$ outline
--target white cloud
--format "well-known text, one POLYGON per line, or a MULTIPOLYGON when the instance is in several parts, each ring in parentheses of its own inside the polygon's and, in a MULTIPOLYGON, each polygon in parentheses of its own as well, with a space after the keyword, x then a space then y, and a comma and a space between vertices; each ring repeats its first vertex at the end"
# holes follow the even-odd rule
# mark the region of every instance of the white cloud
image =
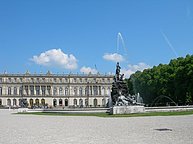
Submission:
POLYGON ((93 68, 83 66, 80 70, 80 72, 81 72, 85 74, 90 74, 88 73, 96 74, 97 72, 97 70, 95 69, 91 69, 93 68))
POLYGON ((145 69, 152 68, 150 66, 142 62, 140 63, 139 63, 135 65, 133 65, 129 64, 128 67, 129 68, 125 68, 121 69, 121 73, 123 73, 125 78, 129 78, 131 74, 135 73, 137 71, 143 71, 145 69))
POLYGON ((78 65, 77 64, 77 60, 75 56, 71 54, 70 55, 66 54, 60 49, 53 49, 46 51, 42 53, 38 56, 33 56, 32 61, 39 65, 47 66, 51 66, 58 67, 71 70, 76 69, 78 65))
POLYGON ((103 57, 104 59, 109 61, 118 62, 124 61, 124 57, 121 55, 117 53, 106 53, 103 57))

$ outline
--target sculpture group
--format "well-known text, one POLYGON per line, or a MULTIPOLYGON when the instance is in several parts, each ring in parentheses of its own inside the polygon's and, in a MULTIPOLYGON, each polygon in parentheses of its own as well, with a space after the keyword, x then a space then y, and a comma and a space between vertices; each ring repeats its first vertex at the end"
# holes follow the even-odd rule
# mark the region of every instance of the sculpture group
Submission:
MULTIPOLYGON (((123 78, 124 76, 125 75, 120 73, 121 68, 119 64, 119 62, 117 62, 116 67, 116 73, 114 77, 114 81, 112 85, 112 90, 111 94, 112 104, 114 106, 120 106, 137 105, 141 105, 143 104, 139 103, 135 97, 130 95, 129 92, 127 85, 124 81, 123 78)), ((137 96, 139 97, 139 93, 137 96)))

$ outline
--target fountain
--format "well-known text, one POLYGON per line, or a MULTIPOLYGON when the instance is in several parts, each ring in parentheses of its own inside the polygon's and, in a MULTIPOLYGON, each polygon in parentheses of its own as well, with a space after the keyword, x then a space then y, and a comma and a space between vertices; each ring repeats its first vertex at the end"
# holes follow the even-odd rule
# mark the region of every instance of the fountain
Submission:
POLYGON ((121 66, 120 68, 119 62, 117 62, 116 67, 116 73, 114 77, 114 81, 112 85, 112 89, 110 101, 110 114, 123 114, 136 113, 140 113, 145 111, 145 109, 142 102, 140 95, 138 94, 135 96, 131 96, 129 95, 129 91, 126 84, 123 79, 124 76, 125 75, 120 73, 121 66))

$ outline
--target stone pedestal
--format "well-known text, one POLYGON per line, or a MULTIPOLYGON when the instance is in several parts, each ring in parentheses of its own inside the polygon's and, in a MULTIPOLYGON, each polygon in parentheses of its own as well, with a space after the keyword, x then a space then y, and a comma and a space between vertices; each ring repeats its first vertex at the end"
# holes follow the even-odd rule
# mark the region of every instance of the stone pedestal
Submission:
POLYGON ((139 113, 144 113, 145 111, 145 107, 143 106, 137 106, 133 105, 135 106, 114 106, 110 108, 110 114, 124 114, 139 113))

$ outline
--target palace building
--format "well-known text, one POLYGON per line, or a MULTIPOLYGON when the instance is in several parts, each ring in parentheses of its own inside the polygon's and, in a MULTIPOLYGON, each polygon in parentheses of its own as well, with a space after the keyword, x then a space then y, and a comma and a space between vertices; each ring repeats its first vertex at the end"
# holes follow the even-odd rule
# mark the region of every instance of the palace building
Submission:
POLYGON ((63 74, 59 75, 60 74, 52 74, 49 72, 46 74, 30 74, 28 71, 24 74, 0 74, 0 106, 13 107, 21 107, 22 100, 25 100, 28 107, 42 107, 46 106, 51 107, 64 107, 62 108, 71 107, 106 107, 109 98, 111 93, 111 89, 113 80, 113 75, 90 74, 86 75, 72 74, 67 75, 63 74))

